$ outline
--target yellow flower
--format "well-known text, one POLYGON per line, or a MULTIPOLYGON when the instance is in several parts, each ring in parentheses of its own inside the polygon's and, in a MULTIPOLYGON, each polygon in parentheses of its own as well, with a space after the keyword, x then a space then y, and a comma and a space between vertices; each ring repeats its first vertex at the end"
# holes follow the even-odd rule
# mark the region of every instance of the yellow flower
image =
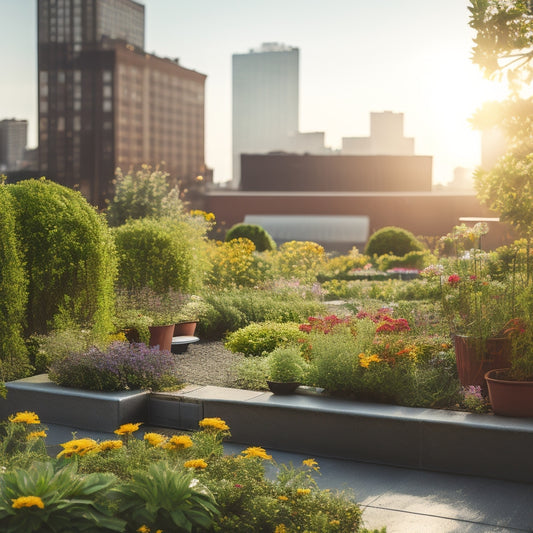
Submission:
POLYGON ((367 357, 364 353, 360 353, 358 357, 359 357, 360 361, 359 363, 362 368, 368 368, 371 362, 379 362, 381 361, 380 357, 376 354, 373 354, 367 357))
POLYGON ((148 432, 150 433, 145 433, 144 438, 144 440, 148 442, 151 445, 155 447, 161 446, 163 444, 167 441, 167 437, 158 433, 148 432))
POLYGON ((314 469, 314 470, 318 471, 319 469, 318 463, 313 459, 312 458, 308 458, 310 459, 303 460, 302 463, 305 466, 307 466, 314 469))
POLYGON ((17 412, 16 414, 9 417, 9 421, 14 423, 19 422, 19 423, 34 424, 39 424, 40 422, 38 415, 33 412, 25 411, 23 412, 17 412))
POLYGON ((206 429, 214 429, 218 430, 223 431, 229 430, 229 426, 223 420, 218 417, 214 418, 205 418, 199 422, 199 426, 206 429))
POLYGON ((306 488, 308 489, 298 488, 297 490, 297 494, 300 495, 305 495, 310 494, 311 490, 312 489, 306 488))
POLYGON ((36 506, 41 509, 44 509, 44 504, 40 497, 36 496, 22 496, 12 500, 13 504, 12 503, 12 508, 17 509, 28 507, 36 506))
POLYGON ((330 525, 334 526, 338 526, 340 525, 340 521, 335 519, 330 521, 330 525))
POLYGON ((195 460, 190 460, 185 462, 184 465, 185 469, 186 468, 205 469, 207 467, 207 463, 202 459, 197 459, 195 460))
POLYGON ((180 436, 174 435, 176 436, 171 437, 168 442, 164 446, 164 448, 170 450, 176 450, 185 449, 194 445, 190 437, 186 435, 178 435, 180 436))
POLYGON ((287 533, 288 531, 285 525, 283 523, 278 525, 277 525, 274 531, 274 533, 287 533))
POLYGON ((261 447, 250 447, 241 452, 245 457, 245 458, 258 457, 262 459, 268 460, 272 459, 272 456, 266 453, 265 449, 261 447))
POLYGON ((290 499, 287 496, 281 495, 279 497, 278 495, 278 500, 283 501, 287 501, 290 499))
POLYGON ((31 440, 39 438, 46 438, 47 436, 46 432, 43 430, 39 431, 30 432, 27 436, 27 440, 31 440))
POLYGON ((70 458, 75 455, 83 456, 92 451, 98 451, 98 444, 95 440, 89 438, 79 439, 72 440, 60 445, 65 449, 57 455, 57 458, 64 457, 70 458))
POLYGON ((142 425, 142 421, 138 423, 129 423, 121 425, 119 428, 114 431, 115 434, 122 435, 128 435, 133 433, 139 429, 140 425, 142 425))
POLYGON ((138 533, 150 533, 151 530, 145 525, 141 525, 137 530, 138 533))
POLYGON ((98 447, 99 451, 103 451, 119 449, 123 447, 123 442, 120 440, 107 440, 102 442, 101 442, 98 447))

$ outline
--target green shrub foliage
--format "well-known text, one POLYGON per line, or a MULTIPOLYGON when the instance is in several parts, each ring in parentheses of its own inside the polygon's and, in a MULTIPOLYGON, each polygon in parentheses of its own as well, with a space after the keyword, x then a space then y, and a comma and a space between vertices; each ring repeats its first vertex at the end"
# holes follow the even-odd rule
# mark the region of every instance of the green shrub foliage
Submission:
POLYGON ((423 251, 424 247, 411 232, 401 228, 391 226, 389 227, 384 227, 373 233, 366 245, 365 254, 371 256, 375 255, 380 256, 385 254, 389 254, 401 257, 410 252, 417 251, 423 251))
POLYGON ((22 335, 23 325, 27 299, 27 281, 17 245, 17 238, 15 232, 15 218, 11 198, 7 191, 6 186, 0 184, 0 380, 5 381, 25 376, 28 365, 28 356, 22 335))
POLYGON ((159 293, 163 293, 171 289, 188 293, 193 277, 193 249, 186 223, 167 219, 139 219, 129 220, 124 225, 113 229, 119 262, 119 270, 118 283, 121 287, 129 290, 147 287, 159 293))
POLYGON ((225 347, 233 352, 238 352, 248 355, 263 355, 266 353, 271 352, 278 347, 297 342, 302 335, 299 329, 299 324, 294 322, 282 323, 271 321, 260 323, 253 323, 243 328, 229 334, 225 343, 225 347))
POLYGON ((274 250, 276 249, 276 243, 267 231, 259 225, 240 223, 231 227, 227 232, 225 238, 226 242, 239 238, 246 238, 250 240, 254 243, 256 250, 260 252, 274 250))
POLYGON ((28 303, 26 309, 26 332, 31 333, 47 333, 51 328, 76 324, 92 327, 100 331, 110 331, 112 327, 112 313, 114 304, 113 285, 116 272, 116 257, 113 243, 105 220, 78 192, 42 178, 38 180, 27 180, 6 187, 12 196, 16 219, 16 231, 28 280, 28 303))

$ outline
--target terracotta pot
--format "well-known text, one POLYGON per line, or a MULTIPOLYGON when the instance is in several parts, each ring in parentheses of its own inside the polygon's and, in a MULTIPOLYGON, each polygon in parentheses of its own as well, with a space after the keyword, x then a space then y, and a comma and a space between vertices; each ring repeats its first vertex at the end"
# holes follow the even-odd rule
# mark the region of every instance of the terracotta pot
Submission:
POLYGON ((174 331, 174 336, 194 336, 194 335, 198 321, 184 321, 175 324, 174 331))
POLYGON ((486 383, 484 377, 485 373, 493 369, 508 367, 510 365, 511 343, 509 337, 495 337, 486 339, 485 341, 468 336, 456 335, 454 338, 454 342, 458 375, 460 381, 463 386, 470 386, 468 385, 480 386, 486 390, 486 383))
POLYGON ((149 326, 150 335, 149 346, 159 346, 159 350, 171 351, 172 339, 174 335, 174 330, 175 324, 169 324, 171 325, 155 326, 149 326))
POLYGON ((488 385, 489 396, 493 411, 498 415, 517 417, 533 417, 533 381, 515 381, 506 379, 508 369, 494 369, 484 374, 488 385))
POLYGON ((270 390, 273 394, 284 395, 288 395, 294 393, 300 384, 299 382, 285 382, 267 381, 267 384, 270 390))

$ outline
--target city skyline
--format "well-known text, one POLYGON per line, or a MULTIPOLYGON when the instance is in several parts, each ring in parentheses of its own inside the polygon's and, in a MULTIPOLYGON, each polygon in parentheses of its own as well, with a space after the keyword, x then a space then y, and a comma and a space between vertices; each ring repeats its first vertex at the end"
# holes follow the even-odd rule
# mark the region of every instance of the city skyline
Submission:
MULTIPOLYGON (((469 129, 468 118, 487 97, 500 98, 505 94, 492 82, 485 81, 470 59, 473 32, 468 26, 468 0, 450 0, 429 5, 425 0, 382 0, 371 3, 360 0, 334 0, 326 5, 316 0, 284 2, 280 0, 249 2, 233 0, 228 4, 209 0, 199 0, 192 5, 180 5, 169 0, 145 0, 146 20, 146 51, 164 57, 179 57, 181 65, 207 75, 206 94, 206 164, 214 169, 216 182, 231 179, 231 59, 233 54, 245 53, 265 42, 280 42, 300 49, 300 131, 325 131, 327 146, 340 149, 341 137, 369 135, 370 113, 388 110, 405 114, 405 136, 415 138, 415 154, 434 156, 433 180, 436 184, 452 181, 455 166, 473 167, 480 163, 480 134, 469 129)), ((36 146, 37 98, 36 67, 36 3, 32 0, 0 0, 0 11, 7 23, 0 66, 4 75, 0 90, 0 118, 28 119, 29 123, 29 147, 36 146)))

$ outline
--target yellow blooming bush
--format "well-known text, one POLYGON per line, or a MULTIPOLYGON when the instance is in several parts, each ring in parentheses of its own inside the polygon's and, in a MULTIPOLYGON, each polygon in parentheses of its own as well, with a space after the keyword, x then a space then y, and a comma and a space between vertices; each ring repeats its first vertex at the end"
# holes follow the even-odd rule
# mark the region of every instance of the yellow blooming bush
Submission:
POLYGON ((183 466, 186 468, 201 469, 206 469, 208 465, 206 461, 202 459, 194 459, 192 460, 186 461, 183 466))
POLYGON ((158 433, 150 432, 149 433, 145 433, 144 438, 145 441, 149 444, 154 447, 158 447, 164 445, 167 441, 168 439, 169 438, 165 436, 158 433))
POLYGON ((296 279, 306 283, 311 283, 316 281, 318 272, 323 266, 326 258, 324 248, 316 243, 308 241, 291 241, 285 243, 280 246, 278 251, 273 257, 273 261, 280 276, 286 279, 296 279))
POLYGON ((164 444, 164 448, 168 450, 181 450, 189 448, 193 446, 193 441, 189 436, 185 435, 175 435, 168 439, 168 441, 164 444))
POLYGON ((62 457, 69 458, 75 456, 73 455, 83 456, 91 452, 95 452, 99 451, 99 447, 98 443, 94 439, 88 438, 84 438, 80 439, 74 439, 65 443, 62 443, 61 446, 63 449, 57 456, 58 458, 62 457))

